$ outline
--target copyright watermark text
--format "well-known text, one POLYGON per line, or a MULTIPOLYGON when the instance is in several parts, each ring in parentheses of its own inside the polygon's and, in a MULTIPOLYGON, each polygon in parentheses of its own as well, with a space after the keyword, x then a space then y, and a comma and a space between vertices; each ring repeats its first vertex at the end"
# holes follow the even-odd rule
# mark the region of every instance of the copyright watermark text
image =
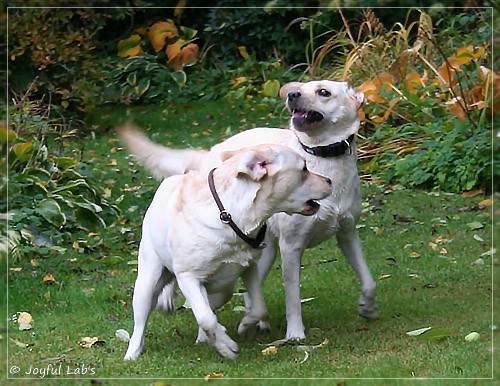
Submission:
POLYGON ((9 374, 19 376, 19 375, 26 376, 36 377, 40 378, 60 376, 92 376, 96 374, 96 370, 95 367, 82 365, 76 366, 65 365, 61 363, 55 365, 50 363, 44 366, 36 366, 30 365, 23 369, 19 366, 15 365, 10 366, 9 370, 9 374))

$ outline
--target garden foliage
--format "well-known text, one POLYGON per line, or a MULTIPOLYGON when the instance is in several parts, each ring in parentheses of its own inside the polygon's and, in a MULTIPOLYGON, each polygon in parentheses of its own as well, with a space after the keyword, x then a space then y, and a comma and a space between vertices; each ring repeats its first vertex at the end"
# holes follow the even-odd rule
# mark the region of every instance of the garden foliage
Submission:
MULTIPOLYGON (((492 71, 491 45, 492 9, 440 12, 437 7, 427 12, 415 9, 392 12, 382 9, 306 9, 307 0, 292 7, 279 0, 260 8, 213 8, 204 13, 180 6, 170 9, 121 8, 16 8, 9 11, 9 79, 12 104, 9 113, 9 127, 2 127, 2 147, 9 155, 9 200, 10 224, 18 236, 10 239, 24 242, 28 248, 63 245, 70 239, 70 232, 80 229, 90 230, 114 222, 117 212, 85 163, 67 149, 66 138, 74 136, 76 128, 88 136, 90 129, 81 124, 87 112, 98 109, 102 104, 137 104, 184 103, 194 99, 229 99, 243 102, 255 99, 276 109, 283 106, 277 94, 281 85, 292 80, 330 79, 346 81, 366 95, 366 101, 361 112, 360 167, 365 177, 406 186, 459 192, 474 189, 489 189, 491 185, 491 147, 493 106, 498 107, 499 76, 492 71)), ((221 0, 217 5, 237 5, 237 1, 221 0)))

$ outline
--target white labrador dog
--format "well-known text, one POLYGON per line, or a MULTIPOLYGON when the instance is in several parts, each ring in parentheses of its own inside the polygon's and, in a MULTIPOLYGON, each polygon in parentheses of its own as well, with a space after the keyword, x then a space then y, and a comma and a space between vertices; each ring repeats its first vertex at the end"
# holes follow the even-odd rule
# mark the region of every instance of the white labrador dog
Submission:
POLYGON ((331 194, 331 180, 308 171, 305 160, 290 148, 277 145, 262 145, 255 147, 221 153, 217 167, 207 173, 193 172, 164 179, 144 217, 139 253, 138 274, 133 295, 134 329, 124 360, 135 360, 143 349, 146 323, 150 312, 164 287, 170 288, 166 302, 173 308, 173 285, 166 286, 175 280, 191 307, 199 326, 198 342, 207 340, 223 357, 233 359, 239 347, 226 333, 226 329, 219 323, 213 311, 231 299, 237 279, 242 277, 252 305, 239 325, 238 332, 243 333, 266 317, 267 313, 255 263, 261 254, 258 248, 264 238, 266 220, 277 212, 313 216, 321 206, 314 200, 320 200, 331 194))
MULTIPOLYGON (((287 106, 292 115, 289 130, 265 128, 257 128, 242 132, 213 147, 210 151, 198 150, 174 150, 153 143, 138 131, 130 130, 123 132, 123 139, 131 151, 143 165, 157 177, 162 178, 192 170, 205 170, 216 163, 221 152, 266 143, 282 144, 292 148, 304 157, 310 170, 330 178, 333 182, 333 193, 324 200, 318 213, 310 217, 280 213, 275 215, 268 221, 269 229, 266 238, 267 245, 259 262, 259 276, 262 282, 267 275, 275 259, 278 245, 281 253, 286 296, 287 340, 298 340, 306 338, 302 318, 300 296, 300 266, 304 250, 319 244, 335 235, 340 248, 361 281, 361 290, 358 313, 369 320, 378 318, 375 297, 376 286, 365 260, 356 226, 361 210, 361 200, 360 183, 357 170, 356 134, 359 128, 358 110, 364 99, 364 94, 355 92, 344 82, 322 80, 304 83, 294 82, 284 85, 279 94, 287 100, 287 106)), ((265 322, 260 324, 262 328, 268 327, 265 322)))

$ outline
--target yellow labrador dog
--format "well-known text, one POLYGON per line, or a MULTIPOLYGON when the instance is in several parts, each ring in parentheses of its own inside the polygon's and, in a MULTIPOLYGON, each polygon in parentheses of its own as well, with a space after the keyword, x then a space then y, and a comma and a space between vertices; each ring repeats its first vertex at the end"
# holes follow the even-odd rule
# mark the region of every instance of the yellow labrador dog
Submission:
MULTIPOLYGON (((359 128, 358 110, 364 99, 364 94, 355 92, 347 83, 325 80, 303 83, 295 82, 284 85, 279 94, 286 99, 287 108, 291 113, 290 129, 257 128, 242 132, 213 147, 210 151, 198 150, 174 150, 153 143, 138 131, 130 130, 123 132, 123 139, 131 151, 145 167, 158 177, 162 178, 192 170, 205 170, 217 163, 220 152, 266 143, 282 144, 292 148, 305 158, 311 171, 329 177, 333 182, 333 190, 330 196, 324 200, 319 211, 313 216, 307 218, 297 215, 281 213, 271 217, 266 238, 266 247, 259 262, 259 279, 263 281, 274 262, 278 246, 281 254, 286 297, 287 339, 298 340, 306 338, 302 318, 300 296, 300 265, 304 250, 319 244, 335 235, 341 249, 361 281, 361 290, 358 313, 365 318, 376 319, 378 315, 375 300, 375 284, 365 260, 356 226, 361 210, 361 194, 357 167, 356 134, 359 128)), ((260 327, 267 328, 266 322, 260 327)), ((332 294, 334 284, 332 279, 332 294)))
MULTIPOLYGON (((167 178, 161 183, 144 218, 139 253, 138 274, 133 295, 134 329, 124 360, 135 360, 143 349, 146 323, 149 315, 164 287, 173 289, 172 281, 176 280, 179 287, 191 307, 199 326, 198 342, 206 341, 225 358, 234 359, 239 347, 226 333, 226 329, 219 323, 213 311, 225 304, 232 296, 236 281, 242 276, 251 304, 237 331, 241 334, 265 318, 267 313, 255 264, 261 253, 259 248, 264 239, 267 219, 278 212, 311 216, 319 210, 320 206, 317 202, 331 194, 331 180, 308 171, 305 160, 290 148, 277 145, 262 145, 252 148, 222 152, 217 167, 208 172, 192 172, 167 178)), ((172 305, 174 300, 170 297, 165 303, 172 305)), ((167 296, 173 297, 173 291, 168 291, 167 296)))

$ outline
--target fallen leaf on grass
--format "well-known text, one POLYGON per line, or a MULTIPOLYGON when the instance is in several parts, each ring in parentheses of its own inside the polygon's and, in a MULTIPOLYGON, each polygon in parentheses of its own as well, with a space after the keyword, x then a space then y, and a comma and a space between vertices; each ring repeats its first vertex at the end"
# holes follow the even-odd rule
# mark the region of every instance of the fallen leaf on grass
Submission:
POLYGON ((309 298, 301 299, 301 303, 304 303, 309 302, 316 299, 313 297, 309 298))
POLYGON ((109 256, 109 255, 100 259, 99 262, 104 264, 111 265, 119 263, 124 261, 124 259, 122 257, 118 256, 109 256))
POLYGON ((474 197, 478 195, 484 194, 484 190, 474 190, 470 191, 467 191, 462 193, 461 196, 463 198, 469 198, 474 197))
POLYGON ((472 230, 476 230, 484 228, 484 225, 481 223, 477 221, 469 223, 466 225, 472 230))
POLYGON ((426 327, 424 328, 423 328, 407 332, 406 334, 410 336, 416 337, 417 339, 426 340, 438 340, 443 339, 449 336, 449 331, 445 329, 434 329, 431 327, 426 327))
POLYGON ((34 343, 24 343, 16 339, 12 338, 9 339, 17 346, 22 348, 26 348, 34 345, 34 343))
POLYGON ((208 380, 215 378, 220 378, 224 377, 224 375, 223 373, 219 373, 215 372, 210 374, 209 374, 204 377, 205 382, 206 381, 210 381, 208 380))
POLYGON ((269 346, 261 351, 264 356, 272 355, 276 355, 278 351, 278 348, 275 346, 269 346))
POLYGON ((389 274, 384 274, 380 276, 379 277, 378 279, 380 280, 383 280, 391 277, 393 275, 389 274))
POLYGON ((47 284, 53 284, 51 283, 59 284, 59 282, 57 282, 52 274, 47 274, 43 277, 42 281, 47 284))
POLYGON ((394 219, 396 223, 411 223, 415 221, 417 219, 413 216, 405 216, 393 215, 394 219))
POLYGON ((298 345, 296 349, 299 351, 304 352, 305 357, 304 357, 302 361, 298 363, 301 364, 307 361, 309 357, 309 352, 310 352, 318 348, 321 348, 329 344, 329 342, 328 338, 325 338, 322 343, 321 343, 317 345, 298 345))
POLYGON ((115 335, 117 339, 123 342, 129 342, 130 338, 130 336, 129 332, 123 329, 119 329, 115 331, 115 335))
POLYGON ((471 333, 465 336, 465 340, 469 342, 476 341, 480 339, 480 334, 476 332, 471 332, 471 333))
POLYGON ((19 312, 18 316, 17 317, 17 321, 19 325, 18 329, 22 331, 25 330, 29 330, 33 327, 31 325, 34 320, 33 319, 31 315, 27 312, 19 312))
POLYGON ((103 345, 106 343, 97 337, 85 337, 83 338, 82 338, 78 345, 83 348, 91 348, 98 345, 103 345))
POLYGON ((419 258, 421 255, 419 253, 415 252, 411 252, 409 255, 409 257, 415 258, 419 258))
POLYGON ((480 201, 478 205, 481 206, 492 206, 493 204, 493 200, 491 199, 487 199, 480 201))

